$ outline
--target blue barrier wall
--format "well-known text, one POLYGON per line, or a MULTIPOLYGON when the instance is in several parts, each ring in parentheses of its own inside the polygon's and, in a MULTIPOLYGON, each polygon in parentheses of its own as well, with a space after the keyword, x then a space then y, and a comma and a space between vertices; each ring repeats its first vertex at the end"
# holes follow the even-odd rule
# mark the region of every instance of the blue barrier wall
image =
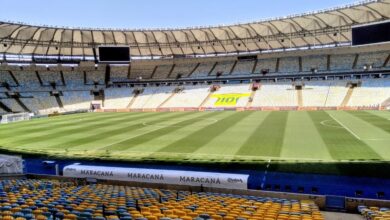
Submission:
POLYGON ((249 174, 248 185, 248 189, 260 189, 274 191, 301 193, 311 194, 343 196, 361 198, 369 198, 378 199, 378 192, 381 192, 384 196, 379 198, 390 200, 390 179, 386 179, 362 177, 355 177, 331 175, 326 175, 302 173, 294 173, 272 172, 261 170, 245 170, 229 169, 214 167, 183 165, 163 165, 117 162, 101 162, 74 160, 54 160, 54 163, 43 163, 47 159, 41 158, 25 158, 26 172, 34 174, 56 175, 55 166, 57 163, 61 172, 65 165, 76 163, 80 163, 84 165, 109 166, 116 167, 146 168, 172 170, 206 171, 213 172, 249 174), (358 190, 359 195, 355 195, 358 190))

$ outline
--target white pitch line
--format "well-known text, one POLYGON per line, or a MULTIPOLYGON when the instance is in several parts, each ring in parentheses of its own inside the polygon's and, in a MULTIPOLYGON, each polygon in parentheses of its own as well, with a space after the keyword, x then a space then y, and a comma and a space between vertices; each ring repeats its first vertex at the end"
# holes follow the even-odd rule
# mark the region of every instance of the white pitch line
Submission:
POLYGON ((355 137, 360 140, 362 140, 357 134, 350 129, 337 119, 333 116, 331 114, 327 113, 330 117, 342 126, 348 131, 355 137))

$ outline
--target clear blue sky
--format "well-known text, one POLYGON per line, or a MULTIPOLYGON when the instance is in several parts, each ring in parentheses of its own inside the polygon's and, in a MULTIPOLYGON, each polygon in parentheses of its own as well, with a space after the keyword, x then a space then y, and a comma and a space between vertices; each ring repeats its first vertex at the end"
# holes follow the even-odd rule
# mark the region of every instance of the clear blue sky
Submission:
POLYGON ((356 2, 353 0, 0 0, 0 20, 4 21, 7 20, 23 22, 34 24, 43 24, 59 26, 84 27, 119 28, 164 28, 198 26, 204 26, 242 22, 255 21, 261 19, 288 15, 339 6, 356 2))

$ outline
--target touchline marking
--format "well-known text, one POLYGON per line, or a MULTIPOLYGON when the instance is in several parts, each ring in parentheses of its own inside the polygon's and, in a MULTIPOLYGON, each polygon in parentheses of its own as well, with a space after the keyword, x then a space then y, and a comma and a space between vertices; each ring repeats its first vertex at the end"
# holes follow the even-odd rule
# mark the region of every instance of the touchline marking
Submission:
POLYGON ((331 114, 327 113, 330 117, 342 126, 348 131, 355 137, 360 140, 362 140, 359 136, 346 126, 344 124, 338 120, 333 116, 331 114))
POLYGON ((319 123, 325 126, 336 128, 341 128, 342 130, 343 127, 339 125, 338 126, 334 125, 330 125, 325 122, 328 122, 333 120, 324 120, 319 123))

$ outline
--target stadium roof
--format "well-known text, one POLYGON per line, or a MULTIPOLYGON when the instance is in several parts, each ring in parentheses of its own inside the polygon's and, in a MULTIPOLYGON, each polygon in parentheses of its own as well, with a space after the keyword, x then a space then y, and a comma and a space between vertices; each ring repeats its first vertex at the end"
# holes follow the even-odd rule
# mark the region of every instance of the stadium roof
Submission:
POLYGON ((351 26, 387 20, 390 18, 390 0, 370 0, 342 7, 254 22, 222 26, 198 27, 179 29, 145 29, 141 30, 113 29, 74 28, 64 27, 40 26, 11 22, 0 22, 0 53, 15 54, 58 56, 94 56, 93 48, 100 45, 130 45, 132 56, 157 56, 223 54, 228 54, 306 47, 333 45, 351 42, 351 26))

